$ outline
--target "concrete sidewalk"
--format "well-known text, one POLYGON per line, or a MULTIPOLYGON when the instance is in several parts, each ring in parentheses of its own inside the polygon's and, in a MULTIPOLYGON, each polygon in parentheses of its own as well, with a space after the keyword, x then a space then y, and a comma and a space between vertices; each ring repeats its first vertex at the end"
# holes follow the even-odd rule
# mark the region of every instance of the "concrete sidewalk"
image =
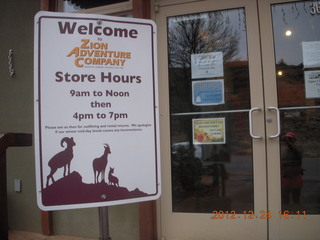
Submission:
POLYGON ((41 234, 37 233, 26 232, 22 231, 9 231, 9 240, 99 240, 97 239, 90 239, 77 237, 69 236, 45 236, 41 234))

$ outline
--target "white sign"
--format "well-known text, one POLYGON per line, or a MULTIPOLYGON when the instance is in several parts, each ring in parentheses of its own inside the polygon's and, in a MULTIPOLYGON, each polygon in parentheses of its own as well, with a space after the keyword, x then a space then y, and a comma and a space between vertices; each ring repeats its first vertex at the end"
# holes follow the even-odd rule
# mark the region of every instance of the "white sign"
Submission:
POLYGON ((305 86, 305 90, 306 98, 320 98, 320 71, 306 71, 304 72, 305 86))
POLYGON ((40 12, 35 16, 35 71, 34 88, 35 94, 35 131, 37 194, 39 208, 46 210, 53 210, 105 206, 144 201, 157 199, 160 195, 160 163, 157 72, 156 29, 154 22, 149 20, 84 14, 40 12))
POLYGON ((314 41, 310 42, 302 42, 303 60, 303 62, 304 68, 309 68, 320 67, 320 41, 314 41))
POLYGON ((220 77, 224 75, 223 70, 223 53, 221 52, 213 52, 209 53, 193 54, 191 56, 191 65, 192 79, 219 77, 220 77))

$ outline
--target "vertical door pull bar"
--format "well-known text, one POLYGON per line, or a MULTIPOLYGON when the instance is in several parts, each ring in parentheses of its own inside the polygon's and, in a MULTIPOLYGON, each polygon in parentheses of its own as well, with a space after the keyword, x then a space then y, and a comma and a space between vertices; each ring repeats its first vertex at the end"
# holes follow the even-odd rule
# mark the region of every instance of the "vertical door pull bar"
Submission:
POLYGON ((270 140, 271 139, 279 137, 280 133, 280 113, 278 108, 276 107, 268 107, 269 112, 270 111, 275 110, 277 115, 277 134, 275 135, 269 136, 270 140))
POLYGON ((249 111, 249 128, 250 134, 253 139, 261 139, 262 137, 263 136, 259 136, 253 135, 252 124, 252 112, 255 111, 261 111, 261 108, 255 107, 253 108, 249 111))

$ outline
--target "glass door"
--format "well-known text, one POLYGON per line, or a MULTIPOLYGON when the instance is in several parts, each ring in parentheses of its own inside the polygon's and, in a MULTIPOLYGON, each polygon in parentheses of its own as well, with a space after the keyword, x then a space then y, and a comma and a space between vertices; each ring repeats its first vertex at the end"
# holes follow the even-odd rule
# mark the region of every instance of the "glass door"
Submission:
POLYGON ((264 108, 259 32, 257 9, 257 3, 251 0, 223 1, 204 1, 175 5, 174 2, 159 1, 160 6, 157 16, 159 43, 159 60, 161 115, 163 190, 160 207, 160 222, 162 239, 261 239, 267 239, 267 223, 270 216, 267 206, 267 181, 264 108))
POLYGON ((160 225, 162 239, 255 239, 285 240, 299 239, 317 240, 320 235, 320 151, 318 146, 320 133, 320 1, 247 0, 227 1, 200 1, 183 4, 159 0, 157 18, 159 41, 159 68, 161 112, 163 191, 160 204, 160 225))
POLYGON ((320 1, 259 1, 259 13, 261 21, 261 42, 263 59, 266 117, 268 178, 268 206, 273 215, 269 224, 269 231, 270 239, 319 239, 320 207, 320 152, 318 148, 320 132, 319 118, 320 114, 320 35, 319 31, 320 19, 320 1), (275 128, 273 123, 279 121, 279 125, 275 128))

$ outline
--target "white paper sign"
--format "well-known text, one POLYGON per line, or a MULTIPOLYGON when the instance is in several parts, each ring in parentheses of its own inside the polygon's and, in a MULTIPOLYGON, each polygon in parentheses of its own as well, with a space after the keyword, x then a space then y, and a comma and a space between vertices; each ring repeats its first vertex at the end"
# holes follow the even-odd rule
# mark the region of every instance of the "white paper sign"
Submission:
POLYGON ((309 68, 320 67, 320 41, 314 41, 310 42, 302 42, 303 60, 303 62, 304 68, 309 68))
POLYGON ((306 71, 304 72, 305 86, 305 90, 306 98, 320 98, 320 71, 306 71))
POLYGON ((156 28, 154 23, 148 20, 97 15, 65 13, 39 12, 35 18, 35 82, 35 134, 38 205, 42 210, 51 210, 106 206, 157 199, 160 195, 160 171, 157 69, 156 42, 156 28))
POLYGON ((191 56, 191 65, 192 79, 206 78, 219 77, 223 76, 223 53, 221 52, 213 52, 209 53, 193 54, 191 56))

